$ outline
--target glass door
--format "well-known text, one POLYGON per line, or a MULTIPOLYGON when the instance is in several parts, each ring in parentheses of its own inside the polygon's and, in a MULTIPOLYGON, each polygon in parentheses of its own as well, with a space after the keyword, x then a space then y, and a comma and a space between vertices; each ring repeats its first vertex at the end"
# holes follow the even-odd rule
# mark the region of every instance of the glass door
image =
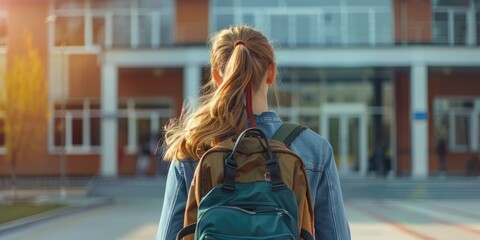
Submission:
POLYGON ((322 113, 321 132, 323 136, 326 136, 332 145, 336 161, 340 174, 344 176, 362 176, 366 175, 367 169, 367 124, 366 107, 361 104, 327 104, 322 107, 322 113))

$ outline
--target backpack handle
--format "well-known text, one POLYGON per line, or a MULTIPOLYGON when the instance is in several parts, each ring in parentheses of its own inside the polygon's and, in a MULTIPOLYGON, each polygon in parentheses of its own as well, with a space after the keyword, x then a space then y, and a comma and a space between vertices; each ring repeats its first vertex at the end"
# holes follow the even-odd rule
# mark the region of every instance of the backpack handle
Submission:
POLYGON ((258 138, 261 144, 265 150, 267 155, 266 158, 266 166, 268 170, 270 177, 270 181, 272 185, 272 188, 274 191, 279 190, 285 187, 282 179, 278 162, 276 158, 272 152, 267 138, 263 131, 257 128, 248 128, 241 133, 238 138, 231 153, 226 156, 225 163, 225 174, 224 181, 222 187, 222 191, 229 192, 234 192, 235 179, 237 164, 234 158, 236 152, 242 141, 244 137, 250 136, 258 138))

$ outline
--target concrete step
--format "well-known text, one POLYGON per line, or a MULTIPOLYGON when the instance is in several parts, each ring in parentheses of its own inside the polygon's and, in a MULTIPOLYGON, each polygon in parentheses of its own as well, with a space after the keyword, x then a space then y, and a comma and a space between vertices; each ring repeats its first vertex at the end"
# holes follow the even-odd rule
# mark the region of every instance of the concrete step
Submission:
MULTIPOLYGON (((16 185, 18 189, 26 188, 30 189, 35 188, 57 188, 63 185, 63 184, 68 187, 82 187, 86 186, 88 182, 93 178, 91 177, 69 177, 65 178, 65 183, 62 178, 57 176, 47 177, 42 176, 40 177, 26 177, 22 176, 17 178, 16 185)), ((11 177, 6 176, 4 177, 0 177, 0 189, 7 189, 11 188, 12 182, 11 177)))
MULTIPOLYGON (((374 178, 365 178, 341 179, 342 192, 345 199, 365 199, 372 198, 395 199, 480 199, 480 178, 454 178, 448 177, 443 179, 437 178, 430 178, 421 180, 397 178, 392 179, 374 178)), ((74 185, 85 186, 87 195, 92 196, 123 197, 149 197, 160 198, 164 196, 166 178, 161 178, 147 177, 143 178, 137 177, 123 177, 113 178, 96 177, 88 179, 82 178, 68 180, 69 185, 74 185)), ((31 187, 42 187, 49 186, 56 187, 60 185, 61 181, 57 178, 25 178, 18 181, 18 186, 31 187)), ((9 179, 2 179, 0 186, 3 188, 9 188, 9 179)))
POLYGON ((97 196, 120 197, 163 197, 165 189, 165 185, 166 179, 164 178, 147 177, 143 178, 131 177, 116 178, 112 178, 96 177, 89 182, 86 187, 86 192, 87 196, 97 196))

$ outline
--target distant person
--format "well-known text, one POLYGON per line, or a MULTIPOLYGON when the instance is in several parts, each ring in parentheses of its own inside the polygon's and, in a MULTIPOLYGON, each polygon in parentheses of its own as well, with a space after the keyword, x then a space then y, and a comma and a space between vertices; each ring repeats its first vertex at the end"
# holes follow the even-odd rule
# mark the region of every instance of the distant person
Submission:
POLYGON ((445 138, 442 137, 438 142, 437 145, 437 149, 436 147, 438 157, 439 171, 439 175, 443 176, 444 175, 446 174, 446 160, 447 150, 447 146, 445 138))
POLYGON ((386 153, 386 145, 383 139, 381 139, 376 142, 373 152, 369 160, 369 171, 374 171, 377 177, 385 177, 387 170, 387 165, 386 160, 387 162, 386 153))
POLYGON ((152 153, 151 151, 151 147, 150 143, 149 138, 142 138, 139 144, 136 159, 136 174, 139 176, 146 176, 147 172, 149 166, 152 153))

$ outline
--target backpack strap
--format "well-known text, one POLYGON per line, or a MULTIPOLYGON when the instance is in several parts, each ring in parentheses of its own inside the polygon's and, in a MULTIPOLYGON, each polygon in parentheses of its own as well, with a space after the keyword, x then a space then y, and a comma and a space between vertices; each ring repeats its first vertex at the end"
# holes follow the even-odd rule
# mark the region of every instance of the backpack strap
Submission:
POLYGON ((195 233, 197 223, 193 223, 181 229, 178 233, 176 237, 176 240, 180 240, 184 238, 184 237, 195 233))
POLYGON ((307 127, 298 124, 286 122, 287 123, 282 123, 282 124, 272 137, 272 139, 276 140, 281 141, 289 147, 292 143, 303 131, 307 129, 307 127))

